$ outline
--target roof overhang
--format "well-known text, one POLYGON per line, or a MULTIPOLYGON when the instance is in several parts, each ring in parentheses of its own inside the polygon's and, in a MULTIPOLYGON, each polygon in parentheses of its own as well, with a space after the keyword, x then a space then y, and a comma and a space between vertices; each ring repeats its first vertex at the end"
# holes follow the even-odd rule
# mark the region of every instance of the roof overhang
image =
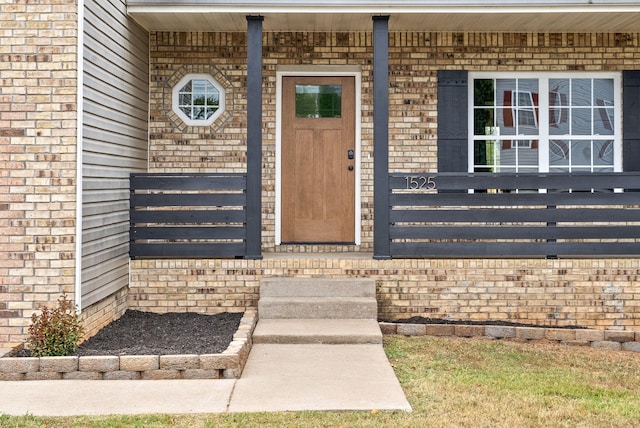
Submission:
POLYGON ((389 30, 394 31, 528 32, 640 32, 640 0, 567 0, 563 1, 531 0, 480 1, 476 0, 352 0, 304 1, 294 2, 290 0, 237 0, 233 1, 207 0, 127 0, 127 9, 130 16, 148 31, 246 31, 246 15, 260 15, 264 17, 263 31, 370 31, 372 27, 371 17, 375 15, 390 15, 389 30))

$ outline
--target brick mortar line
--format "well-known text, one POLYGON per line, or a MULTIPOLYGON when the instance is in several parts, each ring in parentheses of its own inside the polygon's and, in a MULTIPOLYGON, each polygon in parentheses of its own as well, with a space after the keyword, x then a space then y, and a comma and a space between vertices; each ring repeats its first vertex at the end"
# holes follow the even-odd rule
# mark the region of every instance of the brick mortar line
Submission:
POLYGON ((252 334, 257 322, 257 314, 255 310, 248 310, 244 314, 230 344, 222 353, 214 354, 166 355, 89 356, 47 357, 12 357, 0 358, 0 381, 55 380, 65 379, 90 380, 146 380, 169 379, 236 379, 240 377, 252 346, 252 334))

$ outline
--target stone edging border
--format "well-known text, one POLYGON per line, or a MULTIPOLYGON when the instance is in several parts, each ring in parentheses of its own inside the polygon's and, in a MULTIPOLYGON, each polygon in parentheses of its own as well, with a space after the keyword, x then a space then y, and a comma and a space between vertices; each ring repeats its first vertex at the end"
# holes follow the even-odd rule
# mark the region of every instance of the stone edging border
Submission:
POLYGON ((218 354, 184 355, 137 355, 115 356, 23 357, 12 357, 0 358, 0 381, 81 379, 92 380, 147 380, 170 379, 236 379, 240 377, 252 345, 252 335, 257 322, 257 311, 248 309, 244 314, 230 344, 224 352, 218 354))
POLYGON ((640 332, 608 330, 552 328, 542 327, 523 327, 479 325, 441 324, 420 324, 379 322, 382 333, 386 335, 426 336, 486 337, 496 339, 508 339, 524 341, 551 341, 570 346, 583 346, 613 350, 622 350, 636 352, 640 352, 640 332))

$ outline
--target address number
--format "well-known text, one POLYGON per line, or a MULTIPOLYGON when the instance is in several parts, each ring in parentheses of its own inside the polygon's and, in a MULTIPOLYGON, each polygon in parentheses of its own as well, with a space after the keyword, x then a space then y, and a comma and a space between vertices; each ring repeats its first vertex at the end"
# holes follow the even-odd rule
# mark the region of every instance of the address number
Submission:
POLYGON ((419 189, 436 189, 436 176, 409 176, 405 177, 406 183, 406 189, 418 190, 419 189))

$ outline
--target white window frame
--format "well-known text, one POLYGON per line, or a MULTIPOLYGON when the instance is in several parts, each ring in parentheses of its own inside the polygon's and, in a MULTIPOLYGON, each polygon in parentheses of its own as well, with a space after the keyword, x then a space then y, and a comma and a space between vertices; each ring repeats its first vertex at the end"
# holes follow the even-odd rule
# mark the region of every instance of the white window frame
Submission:
MULTIPOLYGON (((468 172, 473 173, 475 169, 474 144, 475 140, 489 140, 491 136, 474 136, 474 80, 479 79, 537 79, 539 91, 538 101, 539 115, 538 124, 539 128, 538 141, 538 172, 546 173, 550 171, 549 156, 549 140, 554 139, 562 140, 569 138, 574 141, 581 140, 597 140, 597 134, 589 135, 550 135, 549 130, 550 109, 549 102, 549 79, 612 79, 614 83, 614 102, 615 106, 614 135, 603 135, 601 139, 613 140, 614 157, 613 162, 613 172, 622 172, 622 83, 621 72, 582 72, 578 73, 558 72, 469 72, 468 96, 468 172)), ((531 140, 533 136, 522 134, 508 137, 513 140, 531 140)))
POLYGON ((193 73, 183 76, 179 81, 172 89, 172 108, 175 114, 177 114, 184 123, 189 126, 211 126, 215 121, 225 110, 225 90, 215 78, 209 74, 203 73, 193 73), (189 118, 180 107, 179 100, 179 95, 180 91, 188 82, 193 80, 206 80, 219 92, 219 98, 218 109, 207 119, 200 120, 189 118))

